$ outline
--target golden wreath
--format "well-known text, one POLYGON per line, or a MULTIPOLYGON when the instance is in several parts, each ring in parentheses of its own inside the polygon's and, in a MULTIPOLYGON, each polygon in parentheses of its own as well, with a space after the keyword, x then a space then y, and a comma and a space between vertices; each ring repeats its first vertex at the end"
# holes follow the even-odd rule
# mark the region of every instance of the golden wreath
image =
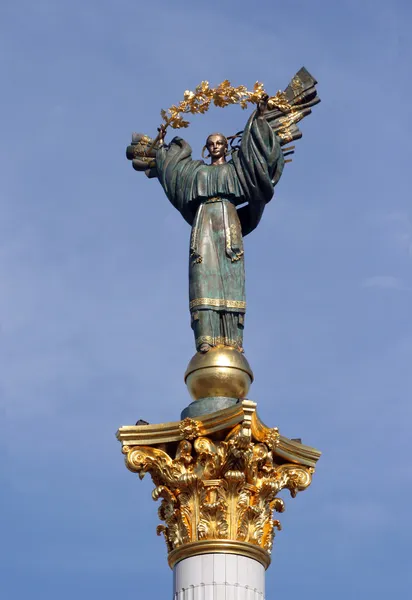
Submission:
MULTIPOLYGON (((236 87, 232 86, 229 80, 225 80, 215 88, 211 88, 208 81, 202 81, 193 91, 185 90, 183 100, 176 105, 172 105, 167 111, 161 109, 161 116, 164 122, 164 128, 170 126, 175 129, 184 128, 188 127, 190 123, 184 119, 182 115, 189 114, 204 114, 209 108, 212 103, 216 106, 223 107, 230 105, 239 104, 242 109, 246 109, 249 104, 257 104, 265 92, 263 83, 259 82, 255 83, 251 91, 242 85, 236 87)), ((274 96, 269 98, 268 103, 268 109, 278 108, 283 111, 288 110, 291 108, 284 92, 280 91, 274 96)))
MULTIPOLYGON (((252 104, 257 105, 266 93, 262 82, 256 82, 251 91, 242 85, 236 87, 231 85, 230 80, 225 80, 216 87, 211 88, 208 81, 203 81, 196 87, 194 91, 186 90, 182 101, 171 106, 167 111, 162 109, 161 114, 163 122, 159 130, 159 134, 154 140, 143 134, 133 133, 131 145, 127 147, 126 154, 127 158, 133 161, 133 167, 137 170, 147 170, 148 164, 153 166, 156 154, 156 146, 160 139, 164 137, 164 132, 169 126, 174 129, 187 128, 190 123, 184 116, 190 114, 203 114, 207 112, 212 104, 219 107, 238 104, 243 110, 252 104)), ((279 142, 282 146, 300 138, 302 134, 297 126, 298 122, 311 113, 312 107, 319 103, 316 87, 317 82, 303 66, 294 76, 285 91, 279 91, 267 100, 268 111, 265 116, 270 126, 279 138, 279 142)), ((285 156, 293 153, 294 146, 282 149, 285 156)), ((243 132, 239 132, 235 135, 227 137, 232 141, 241 138, 243 132)))

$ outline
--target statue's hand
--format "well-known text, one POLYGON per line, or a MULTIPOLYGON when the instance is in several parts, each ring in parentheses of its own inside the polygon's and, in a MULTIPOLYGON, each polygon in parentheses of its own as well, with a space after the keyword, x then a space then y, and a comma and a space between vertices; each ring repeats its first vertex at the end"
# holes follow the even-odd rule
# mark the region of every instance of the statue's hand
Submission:
POLYGON ((159 145, 161 145, 163 144, 166 133, 166 128, 164 124, 161 124, 159 128, 158 129, 158 133, 159 145))
POLYGON ((260 99, 257 106, 257 112, 258 116, 262 116, 266 113, 268 104, 269 97, 268 94, 263 94, 260 99))

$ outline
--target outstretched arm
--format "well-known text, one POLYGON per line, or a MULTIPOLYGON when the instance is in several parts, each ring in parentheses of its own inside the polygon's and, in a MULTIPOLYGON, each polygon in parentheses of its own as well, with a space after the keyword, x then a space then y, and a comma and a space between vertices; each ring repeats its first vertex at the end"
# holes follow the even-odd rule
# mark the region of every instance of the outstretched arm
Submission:
MULTIPOLYGON (((192 224, 195 214, 198 205, 193 201, 193 186, 196 176, 196 172, 198 167, 204 163, 201 161, 194 161, 191 156, 192 150, 190 146, 186 141, 179 137, 174 137, 169 144, 159 147, 156 153, 156 167, 158 179, 164 190, 169 200, 182 215, 189 224, 192 224)), ((164 132, 159 131, 159 134, 164 132)))
POLYGON ((279 178, 283 168, 283 156, 277 139, 266 119, 268 98, 265 94, 260 100, 257 106, 256 112, 251 115, 243 132, 241 144, 238 152, 231 156, 243 189, 247 205, 237 211, 241 222, 243 235, 247 235, 258 225, 266 205, 273 196, 275 180, 279 178))

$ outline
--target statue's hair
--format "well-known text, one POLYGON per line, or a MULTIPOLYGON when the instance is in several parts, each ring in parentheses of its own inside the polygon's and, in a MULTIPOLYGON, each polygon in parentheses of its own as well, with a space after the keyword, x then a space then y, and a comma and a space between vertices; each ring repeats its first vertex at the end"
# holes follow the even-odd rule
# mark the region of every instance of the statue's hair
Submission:
POLYGON ((213 136, 219 136, 225 140, 226 144, 227 145, 228 145, 228 141, 225 135, 219 132, 217 132, 209 134, 206 140, 206 145, 207 145, 209 138, 213 136))

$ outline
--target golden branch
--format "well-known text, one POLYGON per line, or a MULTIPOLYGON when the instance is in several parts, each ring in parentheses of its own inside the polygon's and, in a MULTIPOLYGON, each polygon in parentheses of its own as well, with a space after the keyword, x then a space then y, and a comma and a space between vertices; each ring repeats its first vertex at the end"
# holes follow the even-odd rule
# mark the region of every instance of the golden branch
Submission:
MULTIPOLYGON (((208 111, 212 102, 215 106, 222 107, 238 104, 245 110, 249 104, 257 104, 262 96, 265 92, 263 83, 256 82, 251 91, 242 85, 235 87, 231 85, 230 81, 225 80, 215 88, 211 88, 208 81, 203 81, 192 91, 186 90, 182 101, 175 105, 173 105, 166 111, 161 109, 161 115, 166 127, 170 126, 175 129, 184 128, 189 127, 189 121, 185 120, 183 115, 190 114, 203 114, 208 111)), ((274 96, 269 98, 268 105, 269 109, 277 107, 282 110, 288 110, 290 106, 283 92, 279 92, 274 96)))
POLYGON ((173 105, 166 111, 162 110, 161 115, 166 125, 170 125, 173 129, 188 127, 190 121, 184 120, 183 115, 188 114, 204 114, 209 108, 212 103, 216 106, 223 107, 233 104, 240 104, 241 108, 246 108, 248 103, 252 102, 256 103, 264 91, 263 84, 257 82, 254 87, 252 92, 247 90, 246 86, 233 87, 227 79, 215 88, 211 88, 208 81, 203 81, 192 91, 186 90, 182 101, 178 105, 173 105))
MULTIPOLYGON (((212 102, 215 106, 222 107, 238 104, 245 110, 249 104, 257 104, 262 96, 265 95, 264 84, 260 82, 255 83, 252 90, 248 90, 245 86, 241 85, 236 87, 232 86, 229 80, 225 80, 215 88, 211 88, 208 81, 202 81, 195 89, 195 91, 185 90, 183 100, 176 105, 172 105, 167 111, 162 108, 161 115, 165 129, 170 126, 174 129, 187 128, 191 122, 184 119, 182 115, 191 114, 203 114, 208 111, 212 102)), ((291 107, 284 92, 278 91, 276 95, 269 98, 267 107, 271 110, 278 108, 283 112, 289 111, 291 107)), ((160 139, 159 134, 153 141, 148 151, 152 149, 160 139)))

